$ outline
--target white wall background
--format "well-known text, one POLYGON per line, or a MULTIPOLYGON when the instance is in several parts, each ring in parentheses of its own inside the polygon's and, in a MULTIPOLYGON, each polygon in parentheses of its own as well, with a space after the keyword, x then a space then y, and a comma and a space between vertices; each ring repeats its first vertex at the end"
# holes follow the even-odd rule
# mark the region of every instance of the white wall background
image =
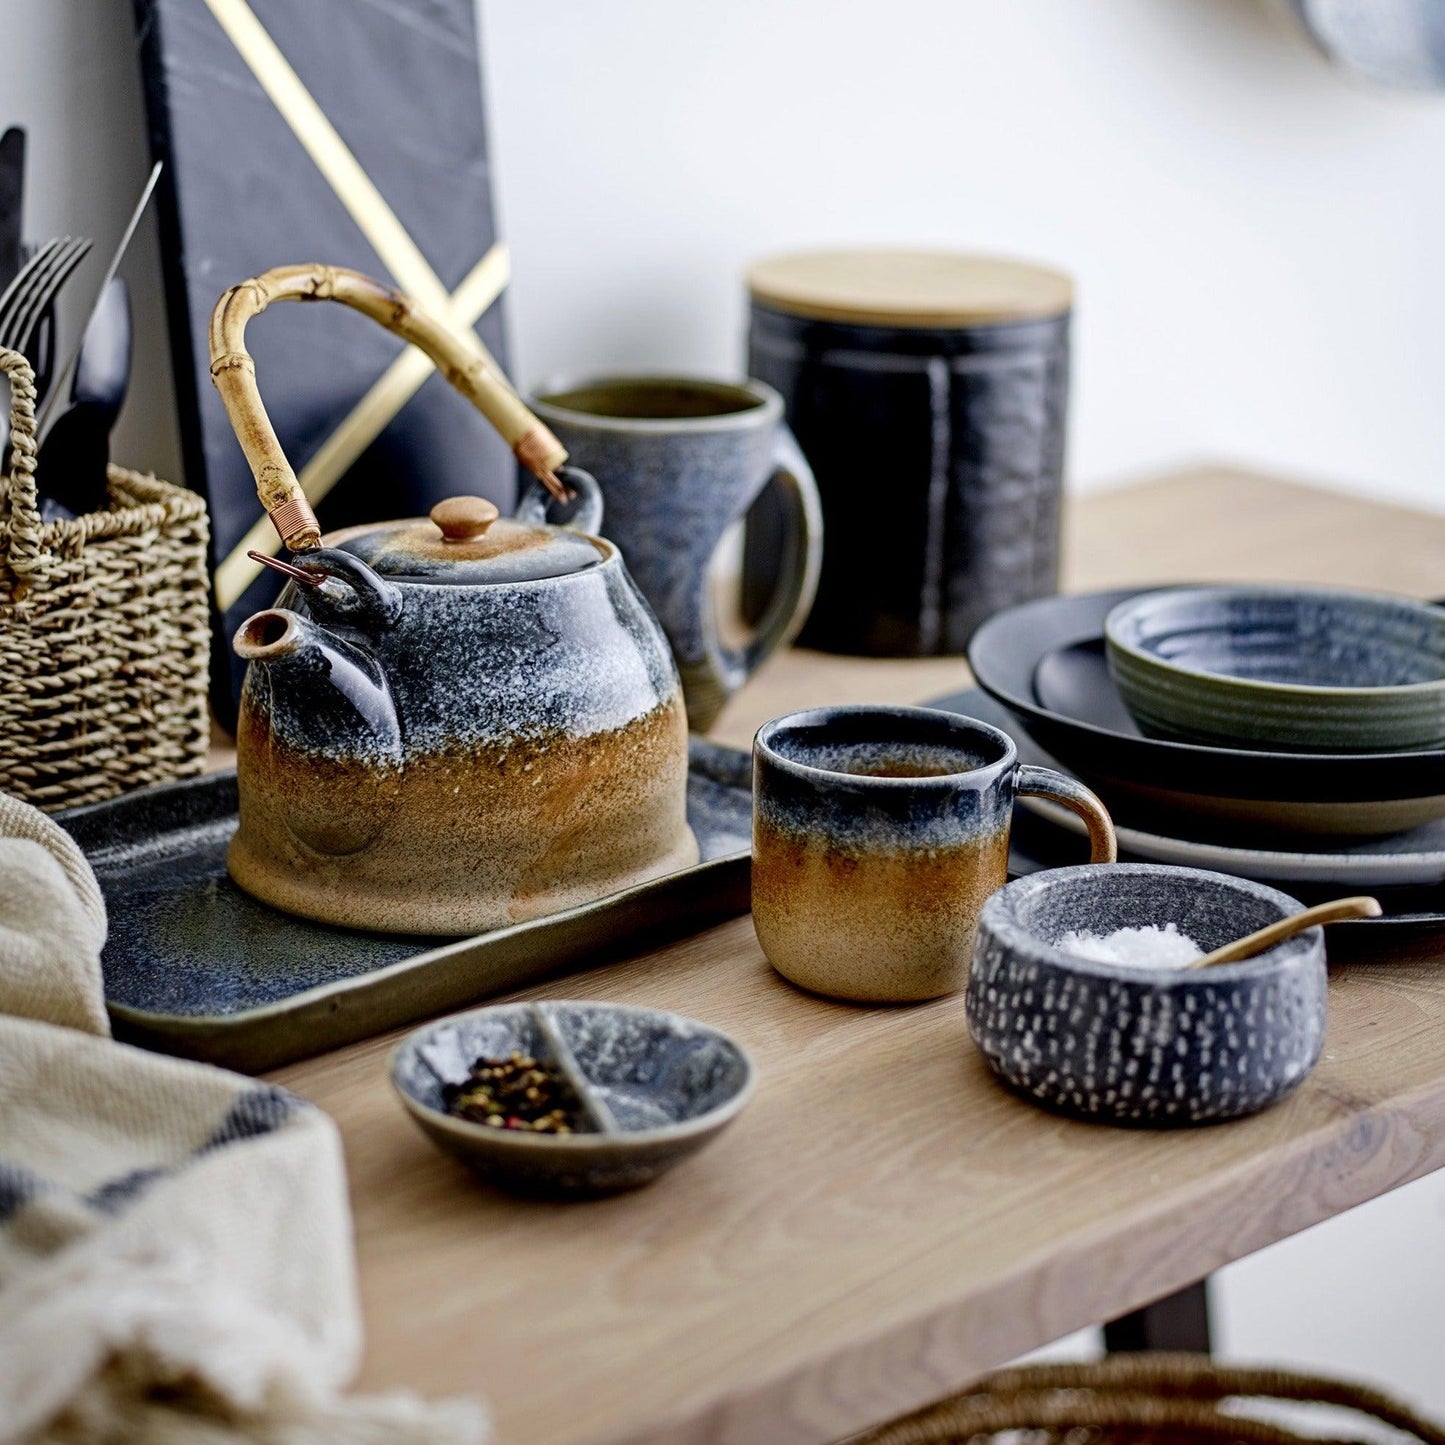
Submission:
POLYGON ((621 362, 729 370, 742 365, 742 268, 752 255, 822 243, 905 241, 999 251, 1056 262, 1080 284, 1070 474, 1085 485, 1203 456, 1226 457, 1437 507, 1445 505, 1445 96, 1390 92, 1352 81, 1317 57, 1271 0, 727 0, 482 0, 502 220, 515 254, 511 311, 521 380, 563 367, 621 362))
MULTIPOLYGON (((1334 71, 1304 43, 1275 0, 731 0, 480 0, 500 209, 516 272, 509 303, 517 378, 526 383, 561 367, 653 363, 727 372, 742 367, 745 311, 740 274, 749 258, 775 248, 893 240, 1001 251, 1057 263, 1079 280, 1069 475, 1077 487, 1114 481, 1198 458, 1227 458, 1434 508, 1445 504, 1445 96, 1382 90, 1334 71)), ((29 127, 33 176, 27 219, 32 236, 72 230, 104 240, 116 234, 147 167, 128 0, 0 0, 17 63, 11 66, 0 121, 29 127)), ((147 229, 128 264, 141 328, 136 391, 118 434, 126 460, 179 476, 153 237, 147 229)))
MULTIPOLYGON (((1204 457, 1233 459, 1428 506, 1445 508, 1445 96, 1387 93, 1347 79, 1312 54, 1269 0, 528 0, 481 0, 500 202, 516 270, 510 305, 519 380, 562 367, 632 363, 728 371, 741 366, 744 313, 740 275, 747 258, 770 249, 830 242, 914 241, 1032 255, 1071 269, 1080 283, 1071 475, 1085 486, 1204 457)), ((1424 1181, 1225 1271, 1216 1288, 1224 1347, 1230 1355, 1311 1363, 1388 1382, 1445 1415, 1445 1176, 1424 1181)), ((115 235, 147 168, 128 0, 0 0, 11 55, 0 121, 29 126, 34 176, 28 232, 115 235)), ((152 237, 145 234, 129 264, 140 325, 137 384, 118 444, 126 461, 179 475, 152 237)))

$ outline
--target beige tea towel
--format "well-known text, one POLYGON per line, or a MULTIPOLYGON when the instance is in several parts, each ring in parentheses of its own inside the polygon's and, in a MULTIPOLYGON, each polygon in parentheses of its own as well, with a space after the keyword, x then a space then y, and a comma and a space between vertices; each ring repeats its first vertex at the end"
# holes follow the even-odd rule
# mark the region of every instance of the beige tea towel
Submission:
POLYGON ((98 957, 105 933, 104 904, 88 863, 62 829, 29 806, 0 794, 0 1445, 169 1445, 350 1445, 417 1442, 475 1445, 487 1437, 482 1413, 472 1404, 429 1405, 404 1395, 349 1399, 340 1393, 358 1368, 362 1343, 345 1175, 338 1135, 330 1119, 292 1094, 220 1070, 161 1057, 109 1040, 98 957))

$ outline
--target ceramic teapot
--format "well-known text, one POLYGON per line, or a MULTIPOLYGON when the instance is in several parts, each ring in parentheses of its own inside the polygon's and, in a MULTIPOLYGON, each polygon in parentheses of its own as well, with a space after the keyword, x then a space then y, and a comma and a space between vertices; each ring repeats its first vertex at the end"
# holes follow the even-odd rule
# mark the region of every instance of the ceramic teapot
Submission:
POLYGON ((277 565, 291 577, 277 604, 242 623, 234 647, 248 663, 238 725, 239 827, 227 855, 231 876, 245 891, 280 909, 334 924, 392 932, 451 935, 483 931, 569 908, 693 863, 698 849, 686 821, 687 731, 677 670, 662 633, 613 545, 594 535, 601 522, 602 493, 588 474, 562 465, 566 454, 470 346, 379 283, 339 267, 281 267, 226 293, 211 319, 212 372, 257 480, 258 491, 293 556, 277 565), (433 508, 431 517, 352 528, 323 538, 264 412, 244 338, 244 323, 274 300, 343 300, 424 348, 453 383, 496 423, 536 475, 511 520, 480 497, 456 497, 433 508), (555 492, 569 492, 574 511, 566 527, 547 521, 555 492))

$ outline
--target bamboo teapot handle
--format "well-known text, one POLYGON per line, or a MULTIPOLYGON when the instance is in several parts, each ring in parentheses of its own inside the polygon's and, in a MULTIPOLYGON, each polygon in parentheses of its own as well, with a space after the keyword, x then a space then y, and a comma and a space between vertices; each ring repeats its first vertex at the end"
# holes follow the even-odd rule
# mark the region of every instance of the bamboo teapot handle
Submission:
POLYGON ((568 495, 555 472, 568 455, 552 432, 530 412, 507 383, 459 334, 423 311, 402 294, 355 270, 321 264, 280 266, 230 288, 218 301, 210 321, 211 374, 255 478, 258 496, 286 546, 294 552, 312 550, 320 546, 320 528, 313 511, 285 455, 259 394, 253 360, 243 344, 246 324, 275 301, 336 300, 363 313, 427 354, 447 380, 482 412, 513 449, 520 462, 562 500, 568 495))

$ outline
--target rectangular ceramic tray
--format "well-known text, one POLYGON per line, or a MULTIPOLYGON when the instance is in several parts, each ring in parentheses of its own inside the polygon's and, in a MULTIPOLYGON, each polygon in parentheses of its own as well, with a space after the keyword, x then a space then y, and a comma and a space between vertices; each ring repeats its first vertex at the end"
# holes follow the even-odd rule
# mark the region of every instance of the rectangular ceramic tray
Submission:
POLYGON ((559 973, 605 948, 642 933, 693 930, 746 911, 749 905, 750 759, 748 753, 692 739, 687 809, 702 855, 695 866, 553 916, 459 940, 390 936, 334 928, 279 913, 238 890, 227 876, 224 853, 238 819, 234 771, 172 784, 56 815, 88 855, 104 892, 110 923, 103 959, 107 1003, 117 1036, 156 1049, 251 1072, 272 1068, 559 973))

